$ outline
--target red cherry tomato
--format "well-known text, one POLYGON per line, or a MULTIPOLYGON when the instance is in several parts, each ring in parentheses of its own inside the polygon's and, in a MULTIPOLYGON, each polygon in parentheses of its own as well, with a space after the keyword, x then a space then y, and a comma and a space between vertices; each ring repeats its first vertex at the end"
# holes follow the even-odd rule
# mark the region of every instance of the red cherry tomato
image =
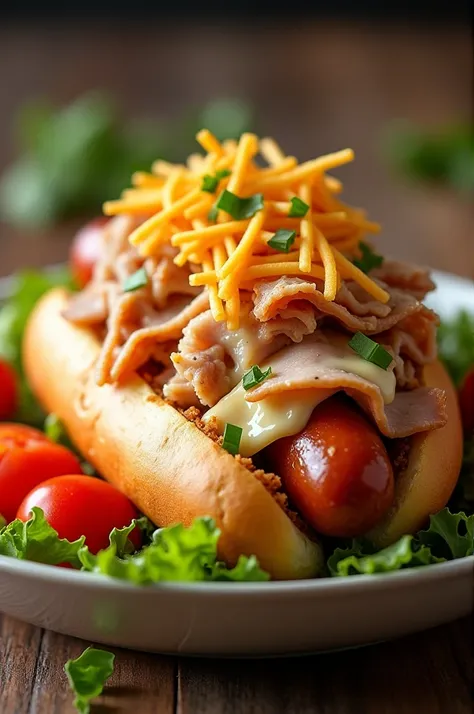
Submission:
POLYGON ((95 264, 100 256, 101 250, 101 239, 103 228, 109 219, 106 217, 98 217, 83 226, 77 233, 73 241, 70 252, 70 266, 73 277, 78 286, 82 288, 91 280, 95 264))
POLYGON ((271 465, 282 478, 284 486, 291 500, 309 524, 321 534, 337 537, 351 537, 363 535, 376 524, 392 504, 394 495, 394 480, 392 467, 385 447, 377 431, 353 404, 340 398, 332 398, 317 407, 305 429, 297 435, 278 440, 268 448, 271 465))
POLYGON ((0 513, 8 522, 14 519, 19 506, 27 494, 41 482, 51 478, 71 473, 81 473, 81 465, 76 456, 66 448, 60 445, 50 442, 41 431, 23 425, 6 423, 0 425, 0 513))
POLYGON ((466 376, 459 390, 459 401, 464 431, 467 437, 474 435, 474 369, 472 369, 466 376))
POLYGON ((8 363, 1 359, 0 360, 0 421, 12 418, 16 410, 18 403, 18 397, 17 378, 14 370, 8 363))
MULTIPOLYGON (((24 521, 28 520, 33 506, 41 507, 48 522, 58 533, 60 537, 73 541, 82 536, 86 536, 86 542, 91 552, 95 553, 108 546, 110 533, 114 527, 121 528, 130 525, 133 519, 138 517, 137 510, 129 499, 109 483, 93 477, 82 475, 66 475, 43 482, 29 493, 18 508, 17 517, 24 521)), ((137 549, 141 544, 141 531, 137 526, 130 535, 130 539, 137 549)))

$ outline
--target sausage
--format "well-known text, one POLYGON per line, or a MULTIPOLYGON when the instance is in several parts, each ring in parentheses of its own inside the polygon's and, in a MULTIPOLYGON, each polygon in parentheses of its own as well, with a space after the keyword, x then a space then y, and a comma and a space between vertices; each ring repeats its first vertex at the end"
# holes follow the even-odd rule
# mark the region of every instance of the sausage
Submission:
POLYGON ((337 395, 325 401, 315 409, 306 427, 296 435, 278 440, 268 447, 266 456, 271 466, 281 476, 285 490, 296 508, 311 526, 321 534, 336 537, 356 537, 365 533, 375 526, 391 506, 394 498, 394 481, 393 470, 385 447, 376 429, 350 400, 337 395))

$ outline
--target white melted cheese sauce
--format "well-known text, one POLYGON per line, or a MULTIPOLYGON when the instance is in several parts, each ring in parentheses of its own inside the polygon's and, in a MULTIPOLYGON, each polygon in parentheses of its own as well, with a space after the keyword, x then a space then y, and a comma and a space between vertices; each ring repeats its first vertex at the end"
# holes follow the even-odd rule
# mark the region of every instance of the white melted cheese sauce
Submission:
MULTIPOLYGON (((298 433, 306 426, 315 407, 324 400, 336 393, 336 389, 307 389, 287 390, 271 395, 256 402, 248 402, 245 398, 246 393, 240 380, 235 387, 204 415, 203 420, 207 421, 213 417, 217 419, 218 427, 222 433, 227 422, 242 427, 242 433, 239 452, 242 456, 252 456, 278 439, 298 433)), ((319 365, 332 369, 342 370, 356 375, 378 386, 386 404, 392 403, 395 395, 396 381, 393 371, 385 370, 357 355, 349 347, 347 353, 331 354, 319 354, 317 358, 319 365)), ((261 369, 273 365, 270 358, 261 369)))

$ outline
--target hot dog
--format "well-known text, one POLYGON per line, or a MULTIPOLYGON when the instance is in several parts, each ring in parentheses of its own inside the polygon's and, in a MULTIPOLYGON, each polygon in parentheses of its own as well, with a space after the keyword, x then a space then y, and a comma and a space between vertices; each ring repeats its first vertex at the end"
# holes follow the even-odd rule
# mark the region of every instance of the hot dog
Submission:
POLYGON ((115 216, 104 226, 102 251, 91 282, 78 296, 57 289, 43 298, 30 318, 24 344, 24 366, 33 389, 47 410, 57 413, 84 456, 159 526, 191 521, 198 515, 211 515, 221 528, 220 556, 233 564, 241 553, 254 554, 275 579, 304 578, 324 573, 324 554, 318 536, 344 537, 364 536, 383 546, 422 526, 429 515, 445 505, 458 477, 462 450, 462 433, 454 388, 436 358, 436 316, 422 305, 422 296, 433 287, 427 271, 380 258, 359 237, 376 228, 357 211, 339 201, 340 184, 323 171, 351 159, 349 150, 297 166, 291 157, 285 157, 274 142, 245 134, 239 142, 221 144, 205 131, 198 136, 208 158, 191 157, 187 169, 158 163, 154 173, 135 176, 136 187, 105 207, 106 214, 115 216), (258 148, 271 165, 263 170, 252 159, 258 148), (399 444, 404 458, 393 456, 399 444))
POLYGON ((357 409, 355 405, 338 397, 333 397, 317 406, 305 428, 296 435, 278 440, 268 447, 269 465, 280 473, 286 491, 305 519, 319 533, 329 536, 346 538, 359 536, 366 533, 378 523, 392 505, 394 494, 394 475, 387 451, 377 431, 357 409))

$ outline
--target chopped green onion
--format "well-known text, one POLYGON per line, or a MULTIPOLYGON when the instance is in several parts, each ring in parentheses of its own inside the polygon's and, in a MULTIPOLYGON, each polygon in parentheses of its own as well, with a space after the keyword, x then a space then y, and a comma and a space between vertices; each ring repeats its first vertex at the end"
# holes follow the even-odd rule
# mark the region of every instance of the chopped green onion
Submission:
POLYGON ((383 262, 383 257, 377 254, 365 243, 361 241, 359 244, 359 248, 362 254, 360 259, 354 259, 353 264, 363 272, 367 274, 373 269, 381 266, 383 262))
POLYGON ((244 374, 242 382, 244 390, 247 390, 259 384, 265 380, 271 373, 271 367, 269 367, 263 372, 258 365, 253 365, 249 371, 244 374))
POLYGON ((219 182, 218 177, 205 174, 202 179, 201 190, 206 192, 213 193, 216 191, 219 182))
POLYGON ((223 448, 233 455, 235 455, 238 453, 243 429, 239 426, 228 423, 226 423, 224 431, 223 440, 223 448))
POLYGON ((392 362, 392 355, 376 342, 362 333, 361 332, 357 332, 348 343, 351 348, 364 359, 386 370, 392 362))
POLYGON ((264 207, 263 194, 259 193, 246 198, 242 198, 225 189, 220 196, 216 204, 217 208, 225 211, 229 214, 236 220, 244 220, 253 216, 264 207))
POLYGON ((144 266, 134 273, 126 278, 123 283, 122 288, 124 292, 131 292, 136 290, 147 285, 148 281, 148 277, 144 266))
POLYGON ((221 169, 216 172, 214 176, 207 174, 204 175, 202 179, 201 190, 211 193, 215 193, 218 186, 220 180, 230 175, 230 171, 226 169, 221 169))
POLYGON ((216 222, 218 215, 218 210, 216 205, 213 205, 208 214, 208 220, 211 222, 216 222))
POLYGON ((295 196, 291 200, 291 206, 288 215, 290 217, 304 217, 309 209, 309 205, 299 198, 295 196))
POLYGON ((283 229, 279 229, 272 237, 268 242, 268 245, 276 250, 281 252, 288 253, 296 238, 296 231, 292 230, 283 229))
POLYGON ((46 418, 44 424, 44 431, 47 437, 53 442, 60 443, 63 438, 65 433, 62 423, 57 415, 53 413, 49 413, 46 418))
POLYGON ((220 169, 216 171, 216 174, 215 174, 218 180, 222 180, 222 179, 227 177, 231 175, 231 171, 228 169, 220 169))

